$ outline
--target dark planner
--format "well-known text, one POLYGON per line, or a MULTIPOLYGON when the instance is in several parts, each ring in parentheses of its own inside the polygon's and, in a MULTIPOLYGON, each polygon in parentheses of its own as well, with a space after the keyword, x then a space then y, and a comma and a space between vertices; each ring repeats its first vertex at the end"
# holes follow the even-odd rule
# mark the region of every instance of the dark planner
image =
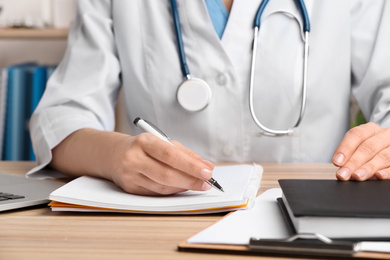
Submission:
POLYGON ((297 233, 319 233, 330 238, 364 238, 368 239, 383 238, 390 238, 390 180, 380 181, 369 181, 361 182, 351 181, 345 182, 334 180, 315 180, 293 179, 283 179, 278 181, 283 191, 282 205, 284 204, 288 216, 297 233))

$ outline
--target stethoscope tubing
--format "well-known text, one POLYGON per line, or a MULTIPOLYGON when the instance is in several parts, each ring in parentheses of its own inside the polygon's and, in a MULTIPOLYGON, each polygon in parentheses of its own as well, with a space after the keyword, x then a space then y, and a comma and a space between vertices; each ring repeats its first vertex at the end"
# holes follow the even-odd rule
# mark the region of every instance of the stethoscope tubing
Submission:
MULTIPOLYGON (((275 137, 278 136, 292 135, 294 131, 293 129, 279 130, 272 129, 267 127, 261 123, 258 119, 254 110, 254 106, 253 102, 254 98, 254 78, 256 65, 257 45, 259 31, 259 27, 255 27, 254 32, 254 36, 252 56, 251 68, 249 90, 249 107, 252 118, 257 126, 260 128, 262 136, 263 135, 275 137)), ((299 116, 293 128, 295 128, 299 126, 305 113, 307 96, 307 78, 308 66, 309 40, 309 32, 305 32, 305 38, 303 70, 303 77, 301 99, 301 104, 299 116)))
MULTIPOLYGON (((309 43, 310 22, 304 0, 295 0, 301 13, 303 19, 304 43, 303 78, 301 100, 301 106, 299 116, 293 128, 292 129, 280 130, 271 129, 263 125, 258 119, 254 110, 253 100, 254 100, 253 94, 254 90, 254 77, 256 65, 256 60, 258 40, 259 31, 261 24, 261 17, 265 8, 269 2, 269 0, 263 0, 259 7, 254 20, 254 35, 250 75, 249 94, 249 107, 252 118, 257 126, 261 129, 260 133, 269 136, 281 136, 293 134, 295 128, 297 128, 301 122, 305 112, 307 95, 307 83, 309 43)), ((190 72, 187 64, 179 17, 176 0, 171 0, 172 12, 178 47, 182 73, 186 81, 187 80, 191 80, 190 72)), ((203 108, 192 110, 196 112, 204 109, 208 104, 211 98, 211 92, 203 107, 203 108)), ((211 90, 207 83, 204 82, 209 90, 211 90)))
POLYGON ((249 107, 252 118, 257 126, 261 129, 260 133, 263 135, 276 137, 277 136, 293 135, 295 127, 296 129, 300 124, 304 115, 306 107, 307 91, 308 56, 309 52, 309 42, 310 22, 306 7, 303 0, 296 0, 302 16, 304 24, 303 29, 305 37, 304 42, 303 73, 302 78, 303 76, 301 99, 301 103, 300 112, 297 120, 293 128, 282 130, 278 130, 269 128, 262 124, 258 119, 254 110, 254 106, 253 102, 254 98, 254 77, 256 65, 256 60, 259 30, 261 25, 261 16, 269 0, 263 0, 260 5, 255 17, 254 28, 254 37, 253 44, 250 80, 249 91, 249 107))
POLYGON ((180 22, 176 0, 171 0, 172 11, 173 15, 173 19, 176 35, 176 37, 178 45, 180 60, 182 73, 183 75, 186 79, 190 79, 191 78, 189 69, 187 64, 185 51, 184 49, 184 45, 182 37, 182 33, 181 29, 180 22))

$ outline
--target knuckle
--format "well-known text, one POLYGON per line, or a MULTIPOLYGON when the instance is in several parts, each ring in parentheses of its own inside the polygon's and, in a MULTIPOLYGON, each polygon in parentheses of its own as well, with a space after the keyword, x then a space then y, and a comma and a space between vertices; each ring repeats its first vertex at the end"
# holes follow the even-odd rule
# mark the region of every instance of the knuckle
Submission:
POLYGON ((369 127, 375 129, 379 128, 379 127, 376 123, 370 122, 366 122, 368 123, 361 125, 365 127, 369 127))
POLYGON ((350 169, 357 169, 360 165, 360 163, 358 159, 354 157, 352 157, 345 166, 346 167, 350 169))
POLYGON ((375 123, 371 122, 367 122, 367 123, 359 125, 360 126, 354 127, 357 128, 362 131, 368 131, 366 130, 376 131, 381 128, 375 123))
POLYGON ((351 129, 346 133, 349 135, 360 139, 364 136, 364 132, 361 126, 356 126, 358 127, 355 127, 351 129))
POLYGON ((387 163, 390 163, 390 151, 389 149, 385 149, 387 150, 384 150, 379 153, 378 154, 379 158, 383 161, 387 163))
POLYGON ((348 143, 346 142, 345 142, 341 144, 338 149, 339 151, 343 151, 343 153, 349 152, 353 150, 352 146, 348 143))
POLYGON ((363 153, 371 156, 374 154, 376 154, 376 148, 374 144, 373 143, 365 142, 361 144, 359 148, 363 153))
POLYGON ((169 162, 174 162, 178 157, 178 150, 173 146, 169 146, 165 148, 162 153, 163 153, 162 155, 163 159, 169 162))
POLYGON ((167 169, 162 169, 158 175, 158 179, 159 178, 161 183, 170 185, 168 184, 174 183, 175 178, 174 175, 171 170, 167 169))
POLYGON ((375 173, 376 169, 376 167, 374 163, 369 162, 364 165, 364 169, 370 174, 371 174, 375 173))
POLYGON ((143 147, 149 143, 150 139, 148 134, 147 133, 143 133, 139 135, 135 138, 134 142, 135 144, 136 145, 142 147, 143 147))
POLYGON ((390 128, 384 128, 382 131, 384 132, 385 136, 390 136, 390 128))

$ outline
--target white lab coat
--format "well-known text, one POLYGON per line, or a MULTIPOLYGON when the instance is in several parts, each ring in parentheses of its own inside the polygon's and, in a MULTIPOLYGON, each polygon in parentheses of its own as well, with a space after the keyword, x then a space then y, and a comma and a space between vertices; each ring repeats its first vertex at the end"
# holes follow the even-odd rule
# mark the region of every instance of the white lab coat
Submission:
MULTIPOLYGON (((87 127, 112 131, 115 124, 114 109, 120 87, 123 86, 129 121, 139 116, 156 124, 171 137, 213 162, 280 162, 313 163, 330 162, 335 149, 349 128, 349 104, 351 91, 357 99, 366 118, 384 127, 390 127, 390 2, 383 0, 305 0, 311 23, 307 107, 303 120, 292 136, 278 137, 261 136, 251 117, 248 102, 248 92, 254 19, 260 0, 235 1, 223 36, 221 41, 215 32, 205 4, 202 0, 178 0, 178 7, 188 65, 192 76, 203 79, 210 84, 213 94, 211 104, 202 112, 190 113, 180 108, 176 100, 176 89, 183 79, 181 71, 169 0, 81 0, 78 4, 78 16, 69 36, 68 48, 62 61, 48 83, 47 89, 31 121, 31 134, 39 165, 31 173, 48 164, 51 159, 51 149, 71 133, 81 128, 87 127)), ((255 110, 260 121, 268 127, 280 129, 293 127, 299 113, 303 63, 302 18, 293 0, 271 0, 263 13, 259 39, 254 96, 255 110)), ((141 133, 133 125, 130 130, 134 134, 141 133)))

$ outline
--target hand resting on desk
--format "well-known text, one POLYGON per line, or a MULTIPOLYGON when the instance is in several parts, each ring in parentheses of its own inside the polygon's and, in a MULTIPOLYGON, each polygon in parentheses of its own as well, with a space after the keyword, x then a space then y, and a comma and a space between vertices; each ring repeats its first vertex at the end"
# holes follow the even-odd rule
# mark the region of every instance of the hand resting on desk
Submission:
POLYGON ((342 141, 336 150, 333 157, 333 163, 340 168, 336 173, 336 177, 340 180, 352 180, 363 181, 369 179, 390 179, 390 128, 383 128, 374 123, 370 122, 353 128, 347 132, 342 141))

